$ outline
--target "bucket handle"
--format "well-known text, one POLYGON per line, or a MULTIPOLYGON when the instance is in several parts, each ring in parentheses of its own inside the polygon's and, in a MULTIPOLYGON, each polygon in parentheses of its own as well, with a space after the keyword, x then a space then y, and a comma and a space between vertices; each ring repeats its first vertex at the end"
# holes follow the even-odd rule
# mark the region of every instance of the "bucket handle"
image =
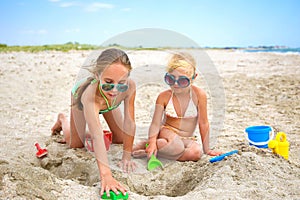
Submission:
POLYGON ((274 138, 274 131, 272 127, 270 125, 271 131, 271 136, 270 136, 268 141, 260 142, 254 142, 249 139, 248 134, 245 129, 245 131, 244 131, 246 139, 247 139, 247 141, 256 146, 260 146, 268 144, 269 141, 272 140, 273 136, 274 138))

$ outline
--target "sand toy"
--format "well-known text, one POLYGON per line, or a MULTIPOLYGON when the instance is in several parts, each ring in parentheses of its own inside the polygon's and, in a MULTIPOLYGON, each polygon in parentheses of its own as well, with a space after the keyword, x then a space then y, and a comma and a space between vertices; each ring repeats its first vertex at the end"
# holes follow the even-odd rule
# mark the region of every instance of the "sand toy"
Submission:
POLYGON ((289 153, 289 143, 286 139, 286 134, 283 132, 278 132, 276 136, 275 140, 271 140, 268 144, 268 147, 272 149, 273 151, 273 153, 275 153, 285 158, 286 159, 288 159, 289 153))
POLYGON ((234 150, 227 153, 223 154, 222 154, 218 156, 214 157, 209 160, 211 163, 216 162, 223 160, 226 156, 229 156, 233 154, 238 153, 238 150, 234 150))
POLYGON ((101 199, 108 199, 115 200, 120 199, 124 200, 122 199, 126 200, 128 199, 128 195, 127 191, 125 195, 123 195, 120 191, 118 195, 114 192, 113 191, 109 191, 110 197, 108 197, 106 192, 104 192, 104 193, 101 197, 101 199))
POLYGON ((37 150, 36 156, 39 158, 41 158, 47 155, 48 152, 47 149, 42 149, 38 143, 36 141, 35 145, 38 151, 37 150))
MULTIPOLYGON (((109 150, 110 146, 112 143, 112 132, 108 130, 103 130, 104 136, 103 134, 105 146, 107 151, 109 150)), ((88 134, 87 134, 85 139, 86 147, 90 152, 94 152, 94 148, 92 139, 90 135, 88 134)))
POLYGON ((267 126, 263 125, 264 126, 252 126, 245 128, 246 138, 250 145, 253 145, 259 148, 268 148, 268 142, 273 139, 274 133, 273 129, 271 126, 267 126))
MULTIPOLYGON (((157 168, 158 167, 164 168, 163 167, 163 165, 159 159, 158 160, 154 154, 153 153, 148 161, 147 168, 150 172, 151 171, 157 168)), ((148 146, 148 144, 146 144, 146 149, 148 146)))
POLYGON ((159 159, 158 160, 154 154, 153 153, 148 161, 147 168, 150 172, 151 171, 155 169, 155 168, 159 167, 163 168, 163 165, 159 159))

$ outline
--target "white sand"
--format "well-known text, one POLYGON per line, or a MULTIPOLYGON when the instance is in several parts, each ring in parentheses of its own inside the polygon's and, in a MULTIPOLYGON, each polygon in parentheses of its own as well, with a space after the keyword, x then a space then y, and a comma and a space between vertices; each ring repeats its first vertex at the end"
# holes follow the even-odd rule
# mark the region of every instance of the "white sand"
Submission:
MULTIPOLYGON (((135 174, 123 174, 116 165, 122 153, 120 145, 112 145, 109 152, 111 165, 115 177, 128 187, 130 199, 173 199, 175 195, 177 199, 300 199, 300 120, 300 55, 264 53, 248 53, 236 51, 210 50, 206 52, 196 52, 200 63, 200 74, 196 83, 207 91, 209 98, 209 114, 211 125, 211 144, 224 152, 238 149, 239 153, 213 164, 209 163, 209 156, 204 156, 199 162, 173 162, 162 160, 165 165, 164 171, 147 172, 145 159, 135 159, 139 167, 135 174), (270 149, 259 149, 248 145, 244 136, 244 128, 254 125, 270 125, 277 131, 284 131, 290 144, 289 161, 271 153, 270 149)), ((69 113, 70 103, 70 92, 80 68, 92 52, 86 51, 75 51, 67 53, 53 52, 27 53, 0 53, 1 64, 0 71, 1 91, 0 96, 1 108, 0 199, 97 199, 99 191, 99 173, 93 155, 82 149, 69 149, 64 145, 54 142, 55 138, 50 137, 50 129, 54 122, 58 112, 69 113), (35 157, 36 150, 34 144, 36 140, 49 151, 48 157, 40 160, 35 157)), ((134 69, 131 76, 137 83, 136 114, 137 129, 136 142, 146 137, 156 96, 162 89, 167 88, 163 83, 162 78, 169 53, 158 51, 134 51, 129 53, 134 69)))

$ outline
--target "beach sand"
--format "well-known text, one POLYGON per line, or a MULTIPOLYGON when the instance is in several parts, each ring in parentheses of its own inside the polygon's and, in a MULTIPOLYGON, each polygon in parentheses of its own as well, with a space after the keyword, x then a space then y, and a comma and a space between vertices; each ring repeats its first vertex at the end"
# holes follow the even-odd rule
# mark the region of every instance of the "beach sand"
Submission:
MULTIPOLYGON (((195 83, 206 90, 208 94, 209 117, 211 125, 211 145, 217 149, 225 152, 237 149, 240 153, 227 157, 219 162, 209 163, 210 156, 204 155, 199 162, 173 162, 161 159, 165 167, 151 172, 146 170, 146 158, 134 159, 138 167, 137 172, 129 174, 122 173, 117 164, 122 156, 121 145, 111 145, 108 153, 114 176, 129 189, 129 199, 296 199, 300 199, 300 79, 300 54, 250 53, 228 50, 207 50, 199 52, 199 75, 195 83), (245 128, 255 125, 270 125, 276 133, 281 131, 286 133, 290 146, 288 161, 272 153, 271 149, 257 148, 249 145, 244 132, 245 128)), ((49 51, 51 52, 27 53, 21 52, 1 53, 0 79, 1 83, 0 104, 1 108, 0 199, 99 199, 99 174, 93 153, 88 152, 84 149, 69 149, 66 145, 57 143, 58 137, 51 137, 51 128, 59 111, 69 115, 70 105, 70 91, 82 66, 91 55, 92 51, 73 51, 65 53, 49 51), (48 156, 42 159, 36 158, 35 141, 48 150, 48 156)), ((133 65, 131 76, 137 83, 136 112, 137 129, 135 143, 146 138, 156 97, 160 91, 167 88, 163 82, 164 70, 170 51, 132 51, 128 53, 133 65)))

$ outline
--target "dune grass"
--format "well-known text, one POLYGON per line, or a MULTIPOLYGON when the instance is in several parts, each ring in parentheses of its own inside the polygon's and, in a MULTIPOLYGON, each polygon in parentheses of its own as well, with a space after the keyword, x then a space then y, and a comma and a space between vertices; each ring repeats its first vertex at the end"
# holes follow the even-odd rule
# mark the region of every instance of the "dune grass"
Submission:
POLYGON ((17 51, 17 52, 21 51, 28 52, 32 52, 51 51, 58 51, 67 52, 71 50, 91 50, 98 49, 101 47, 94 45, 84 44, 74 43, 68 42, 70 43, 62 44, 53 44, 49 45, 33 46, 9 46, 5 44, 0 44, 0 52, 13 52, 17 51))
POLYGON ((47 45, 27 46, 17 46, 19 45, 13 46, 9 46, 5 44, 0 44, 0 53, 3 52, 3 53, 10 52, 21 52, 19 51, 27 52, 31 52, 52 51, 56 51, 67 52, 71 50, 92 50, 110 48, 120 48, 126 50, 157 50, 170 49, 174 49, 171 47, 144 47, 140 46, 136 47, 125 47, 117 44, 113 44, 108 46, 100 46, 87 44, 83 44, 68 42, 69 43, 61 44, 51 44, 47 45))

